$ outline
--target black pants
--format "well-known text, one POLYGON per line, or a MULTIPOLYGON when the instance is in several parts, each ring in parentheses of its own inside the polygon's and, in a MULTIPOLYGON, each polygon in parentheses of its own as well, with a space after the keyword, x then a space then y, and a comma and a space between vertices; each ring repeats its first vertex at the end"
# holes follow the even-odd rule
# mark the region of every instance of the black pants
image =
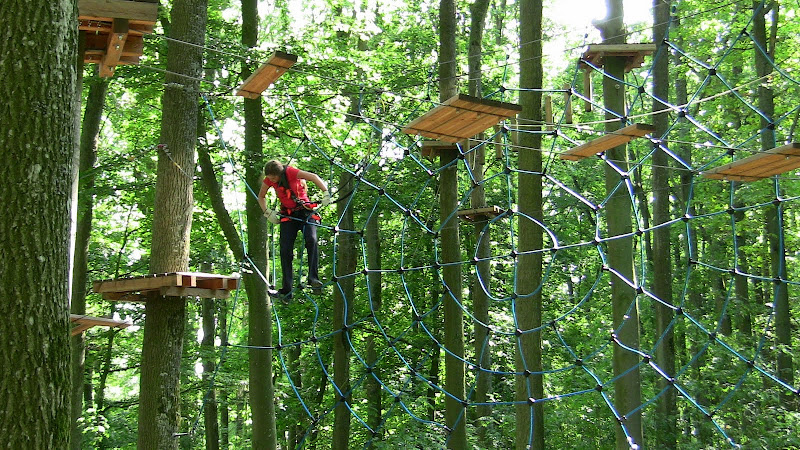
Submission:
POLYGON ((298 232, 302 230, 308 257, 308 280, 318 280, 319 276, 318 272, 319 258, 317 235, 317 227, 319 220, 313 217, 311 211, 304 210, 293 213, 291 219, 280 223, 280 255, 282 270, 282 292, 287 293, 291 291, 293 283, 293 268, 294 246, 298 232))

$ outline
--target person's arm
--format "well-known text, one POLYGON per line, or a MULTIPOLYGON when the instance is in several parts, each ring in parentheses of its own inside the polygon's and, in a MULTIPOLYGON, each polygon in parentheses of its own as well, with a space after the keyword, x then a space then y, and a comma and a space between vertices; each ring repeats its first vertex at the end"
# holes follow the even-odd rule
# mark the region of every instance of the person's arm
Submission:
POLYGON ((310 181, 316 185, 322 192, 327 192, 328 190, 326 183, 316 174, 312 172, 302 171, 304 170, 299 170, 297 176, 298 179, 302 179, 310 181))
POLYGON ((262 210, 262 212, 266 212, 267 210, 266 202, 265 198, 266 194, 269 189, 269 188, 266 184, 262 182, 261 185, 260 191, 258 195, 258 202, 262 210))

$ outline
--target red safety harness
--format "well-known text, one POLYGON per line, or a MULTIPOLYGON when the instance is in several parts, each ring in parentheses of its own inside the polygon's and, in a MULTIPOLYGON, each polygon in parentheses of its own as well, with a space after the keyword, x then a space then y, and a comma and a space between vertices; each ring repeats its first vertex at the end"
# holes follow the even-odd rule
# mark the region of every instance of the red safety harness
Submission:
POLYGON ((309 212, 309 214, 299 218, 305 219, 310 216, 313 220, 321 221, 321 218, 316 209, 319 205, 315 202, 305 201, 299 198, 289 184, 287 175, 286 174, 286 168, 284 168, 279 178, 278 186, 282 187, 288 191, 291 198, 295 203, 295 207, 291 210, 287 208, 281 202, 281 222, 287 222, 292 220, 291 216, 299 217, 296 213, 301 211, 305 212, 309 212))

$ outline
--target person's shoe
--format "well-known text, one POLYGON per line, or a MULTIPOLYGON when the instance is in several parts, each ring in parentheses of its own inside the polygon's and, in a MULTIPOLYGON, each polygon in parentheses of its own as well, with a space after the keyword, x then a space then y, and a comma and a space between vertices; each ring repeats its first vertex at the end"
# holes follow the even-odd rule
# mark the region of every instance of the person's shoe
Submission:
POLYGON ((274 291, 270 291, 271 296, 279 298, 284 304, 288 304, 292 299, 292 294, 291 290, 279 289, 281 290, 274 291))
POLYGON ((323 283, 318 279, 314 278, 310 278, 309 280, 308 278, 308 284, 311 288, 314 293, 316 294, 320 294, 322 290, 323 283))

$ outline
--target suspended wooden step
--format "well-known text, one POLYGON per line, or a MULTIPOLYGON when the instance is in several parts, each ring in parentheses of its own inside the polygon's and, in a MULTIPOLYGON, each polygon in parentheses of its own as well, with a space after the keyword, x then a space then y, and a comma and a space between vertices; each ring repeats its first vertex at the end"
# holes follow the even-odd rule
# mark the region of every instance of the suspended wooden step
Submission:
POLYGON ((156 22, 159 4, 157 0, 78 0, 79 18, 79 30, 84 31, 84 63, 96 63, 100 65, 99 70, 100 77, 109 77, 113 75, 116 66, 126 64, 138 64, 143 51, 143 35, 151 33, 156 22))
POLYGON ((644 57, 653 54, 657 49, 656 44, 650 43, 642 43, 636 44, 633 43, 629 44, 589 44, 581 59, 581 67, 585 69, 589 69, 589 67, 585 62, 591 63, 594 67, 602 67, 605 63, 605 58, 610 57, 625 57, 627 61, 625 68, 626 72, 642 66, 644 61, 644 57))
POLYGON ((575 161, 589 157, 627 143, 635 138, 645 136, 646 134, 654 132, 654 126, 647 124, 636 123, 612 132, 610 132, 598 138, 571 149, 561 154, 560 157, 562 159, 575 161))
POLYGON ((403 129, 403 133, 417 135, 452 143, 456 143, 476 135, 506 119, 513 117, 523 109, 520 105, 473 97, 462 94, 458 94, 410 123, 403 129))
POLYGON ((196 272, 175 272, 171 273, 154 274, 130 278, 111 279, 93 282, 93 291, 101 293, 104 299, 113 301, 142 302, 155 295, 180 297, 189 296, 205 298, 228 298, 231 291, 237 289, 239 284, 239 277, 196 272))
POLYGON ((297 62, 298 56, 278 51, 276 51, 270 56, 268 60, 245 80, 238 88, 236 94, 251 99, 256 99, 260 97, 262 93, 284 73, 297 62))
POLYGON ((114 328, 126 328, 132 325, 132 323, 127 321, 111 319, 109 318, 86 316, 87 315, 70 314, 70 319, 72 323, 77 324, 71 330, 71 336, 75 336, 85 331, 90 328, 97 326, 102 326, 114 328))
POLYGON ((506 212, 498 206, 487 206, 487 207, 471 209, 461 210, 458 211, 458 217, 467 222, 473 222, 490 220, 506 212))
POLYGON ((732 181, 755 181, 767 178, 800 168, 800 143, 795 142, 755 154, 751 156, 723 165, 702 173, 703 177, 714 179, 722 179, 732 181))
POLYGON ((467 147, 467 140, 455 143, 438 141, 439 140, 423 140, 421 146, 421 156, 431 159, 434 159, 439 156, 439 152, 447 150, 465 151, 467 147))

